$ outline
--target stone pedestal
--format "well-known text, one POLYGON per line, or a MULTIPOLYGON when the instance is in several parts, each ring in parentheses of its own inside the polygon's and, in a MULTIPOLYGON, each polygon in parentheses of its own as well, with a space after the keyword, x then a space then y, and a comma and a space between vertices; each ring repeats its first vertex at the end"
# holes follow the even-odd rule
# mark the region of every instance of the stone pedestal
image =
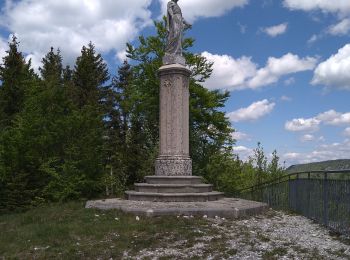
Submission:
POLYGON ((189 156, 189 83, 190 71, 184 66, 180 64, 163 65, 159 70, 160 84, 160 152, 155 164, 155 174, 158 176, 188 176, 192 175, 192 161, 189 156))
POLYGON ((190 70, 181 64, 171 64, 162 66, 159 70, 160 86, 160 144, 159 155, 155 163, 155 176, 145 176, 145 183, 135 183, 135 190, 126 192, 127 199, 132 201, 171 202, 198 202, 215 201, 223 198, 224 193, 213 191, 213 185, 204 183, 201 177, 196 176, 192 176, 192 161, 189 155, 189 86, 190 70))

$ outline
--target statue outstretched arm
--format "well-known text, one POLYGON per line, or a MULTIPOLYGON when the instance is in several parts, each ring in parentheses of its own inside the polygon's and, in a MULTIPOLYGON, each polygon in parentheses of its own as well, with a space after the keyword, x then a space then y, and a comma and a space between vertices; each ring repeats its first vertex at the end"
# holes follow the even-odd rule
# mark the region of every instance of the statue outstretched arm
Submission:
POLYGON ((187 22, 187 21, 183 19, 183 22, 185 29, 189 29, 192 28, 192 25, 187 22))

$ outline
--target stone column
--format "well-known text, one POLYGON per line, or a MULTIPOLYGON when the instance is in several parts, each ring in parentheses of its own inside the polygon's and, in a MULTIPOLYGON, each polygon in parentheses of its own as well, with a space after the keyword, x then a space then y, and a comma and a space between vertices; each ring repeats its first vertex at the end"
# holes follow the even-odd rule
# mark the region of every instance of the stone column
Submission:
POLYGON ((156 175, 161 176, 188 176, 192 175, 192 161, 189 155, 189 83, 190 71, 185 66, 178 64, 164 65, 159 69, 160 83, 160 149, 159 156, 156 161, 155 168, 156 175))

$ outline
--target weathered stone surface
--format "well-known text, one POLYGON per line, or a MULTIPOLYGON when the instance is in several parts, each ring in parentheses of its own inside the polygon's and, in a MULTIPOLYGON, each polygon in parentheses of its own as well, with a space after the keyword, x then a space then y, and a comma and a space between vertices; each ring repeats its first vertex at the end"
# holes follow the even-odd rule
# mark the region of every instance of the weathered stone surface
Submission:
POLYGON ((140 215, 154 216, 171 215, 192 215, 213 217, 217 216, 221 217, 238 218, 262 213, 268 209, 267 205, 263 203, 231 198, 225 198, 217 201, 197 202, 164 202, 142 201, 133 201, 129 200, 113 199, 94 201, 88 201, 85 208, 96 208, 105 210, 112 209, 119 209, 125 212, 140 215))
POLYGON ((203 193, 211 192, 214 185, 208 184, 158 184, 138 183, 136 184, 135 185, 135 191, 139 192, 160 193, 200 193, 205 192, 203 193))
POLYGON ((223 193, 214 191, 210 192, 192 193, 157 193, 145 192, 127 191, 126 194, 128 196, 128 200, 141 201, 164 202, 200 202, 215 201, 219 199, 222 199, 224 195, 223 193))
POLYGON ((162 60, 164 65, 176 64, 180 64, 185 66, 186 62, 184 57, 179 55, 175 55, 166 53, 163 58, 162 60))
POLYGON ((192 161, 189 157, 185 159, 164 157, 162 158, 157 158, 155 164, 155 172, 157 176, 188 176, 192 175, 192 161))
POLYGON ((197 184, 201 184, 203 181, 202 177, 198 176, 146 176, 145 179, 148 184, 179 184, 184 185, 197 184))
POLYGON ((159 156, 155 164, 155 173, 158 177, 160 175, 169 176, 185 176, 192 175, 192 162, 189 156, 189 80, 190 72, 185 66, 178 64, 173 64, 171 65, 163 66, 159 69, 160 83, 160 149, 159 156))

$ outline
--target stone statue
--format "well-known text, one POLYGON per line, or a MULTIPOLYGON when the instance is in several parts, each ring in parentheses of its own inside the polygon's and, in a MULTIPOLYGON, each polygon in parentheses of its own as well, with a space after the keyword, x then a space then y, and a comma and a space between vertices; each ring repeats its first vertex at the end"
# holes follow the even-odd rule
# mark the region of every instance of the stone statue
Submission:
POLYGON ((172 0, 168 2, 167 9, 167 28, 168 36, 165 54, 163 61, 164 64, 173 64, 177 63, 185 65, 185 60, 182 54, 182 43, 183 33, 184 29, 190 28, 192 26, 186 22, 183 18, 181 9, 178 4, 177 5, 178 0, 172 0))

